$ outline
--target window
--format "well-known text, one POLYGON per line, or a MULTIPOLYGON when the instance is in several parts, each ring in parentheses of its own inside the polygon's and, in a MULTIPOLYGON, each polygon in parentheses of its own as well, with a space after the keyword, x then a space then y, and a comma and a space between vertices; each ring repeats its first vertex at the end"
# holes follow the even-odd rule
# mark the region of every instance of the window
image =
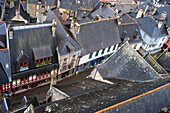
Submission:
POLYGON ((35 61, 36 65, 36 67, 40 67, 46 65, 51 64, 51 57, 46 57, 48 58, 39 59, 35 61))
POLYGON ((28 66, 28 62, 24 62, 26 63, 19 63, 19 65, 20 71, 24 71, 29 69, 28 66))
POLYGON ((99 50, 97 51, 95 56, 98 56, 99 50))
POLYGON ((73 67, 73 63, 71 63, 68 67, 69 69, 73 67))
POLYGON ((163 42, 165 38, 163 38, 162 40, 163 42))
POLYGON ((101 54, 104 54, 105 50, 105 48, 103 49, 101 54))
POLYGON ((63 66, 63 70, 66 70, 66 66, 63 66))
POLYGON ((73 59, 74 59, 76 55, 73 55, 73 59))
POLYGON ((159 46, 160 46, 161 48, 162 44, 161 42, 159 46))
POLYGON ((112 46, 108 47, 107 53, 108 52, 109 52, 111 47, 112 46))
POLYGON ((113 48, 114 51, 116 47, 116 44, 113 48))
POLYGON ((90 53, 89 58, 89 59, 92 58, 93 53, 90 53))

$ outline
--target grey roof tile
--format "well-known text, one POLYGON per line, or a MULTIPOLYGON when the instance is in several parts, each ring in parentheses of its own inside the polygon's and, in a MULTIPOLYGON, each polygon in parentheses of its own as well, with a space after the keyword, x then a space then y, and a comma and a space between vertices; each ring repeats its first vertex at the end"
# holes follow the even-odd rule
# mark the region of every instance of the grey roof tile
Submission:
POLYGON ((30 4, 38 4, 38 0, 28 0, 26 1, 30 4))
POLYGON ((166 16, 165 22, 169 27, 170 25, 170 6, 164 6, 166 7, 161 7, 157 8, 156 12, 153 16, 157 19, 159 19, 163 11, 165 11, 167 14, 167 18, 166 16))
POLYGON ((82 94, 84 94, 92 90, 95 90, 100 88, 103 87, 109 86, 110 84, 105 83, 91 79, 92 78, 88 78, 78 81, 74 82, 61 85, 56 85, 55 87, 68 95, 72 97, 72 96, 76 96, 82 94))
POLYGON ((80 24, 80 31, 78 35, 77 33, 77 40, 83 48, 84 50, 83 55, 88 54, 104 48, 117 44, 118 44, 122 41, 120 39, 118 26, 116 20, 117 19, 106 19, 108 20, 96 21, 97 22, 84 23, 80 24))
POLYGON ((114 10, 110 8, 106 5, 104 5, 104 6, 99 8, 95 11, 90 14, 89 16, 93 19, 95 19, 96 16, 100 16, 104 18, 104 19, 117 17, 118 15, 114 10))
POLYGON ((149 17, 142 17, 144 18, 139 18, 135 19, 138 23, 139 27, 144 31, 152 38, 156 38, 165 36, 169 35, 167 33, 167 31, 164 24, 163 24, 161 28, 158 28, 158 23, 156 21, 149 17))
POLYGON ((0 77, 0 85, 10 82, 11 82, 12 79, 11 74, 10 64, 9 59, 9 55, 8 50, 0 50, 0 57, 1 55, 0 60, 0 74, 1 72, 0 77))
POLYGON ((128 40, 128 38, 130 38, 129 42, 130 44, 139 43, 143 41, 141 37, 140 31, 136 23, 132 24, 122 25, 119 25, 119 28, 120 36, 123 42, 128 40), (138 40, 137 37, 140 37, 138 40), (124 34, 126 31, 126 35, 124 34))
POLYGON ((0 35, 6 35, 6 23, 4 22, 0 22, 0 35))
MULTIPOLYGON (((16 3, 16 5, 13 5, 15 6, 11 8, 8 13, 7 20, 7 21, 11 19, 16 16, 16 9, 19 9, 19 3, 16 3)), ((25 8, 24 10, 23 5, 21 5, 20 10, 20 15, 26 20, 30 21, 30 17, 28 13, 25 11, 24 12, 25 8)), ((17 0, 17 1, 18 1, 19 0, 17 0)))
POLYGON ((159 57, 157 60, 157 61, 165 70, 170 71, 170 53, 168 52, 166 52, 160 56, 159 57))
POLYGON ((57 20, 56 35, 56 43, 58 47, 59 52, 61 56, 68 54, 70 54, 70 52, 68 51, 66 46, 68 42, 72 44, 74 47, 76 52, 77 51, 78 51, 82 49, 80 45, 79 46, 78 42, 73 39, 74 37, 67 32, 66 28, 64 28, 64 27, 56 15, 55 12, 52 12, 48 10, 47 19, 47 21, 51 21, 55 18, 57 20))
POLYGON ((132 48, 128 43, 124 43, 126 44, 124 45, 112 56, 111 57, 108 61, 96 68, 98 72, 99 72, 102 77, 106 79, 107 78, 120 79, 133 81, 144 82, 156 80, 161 78, 159 76, 156 72, 136 51, 132 49, 132 48))
POLYGON ((61 3, 60 8, 61 8, 74 11, 77 12, 77 8, 76 1, 74 0, 62 0, 61 3))
POLYGON ((50 5, 57 6, 58 0, 41 0, 41 4, 44 5, 50 5))
POLYGON ((159 63, 148 53, 144 58, 159 74, 167 74, 167 73, 163 67, 159 65, 159 63))
POLYGON ((24 11, 27 11, 27 2, 21 2, 22 8, 23 6, 24 11))
MULTIPOLYGON (((116 104, 129 99, 136 96, 152 90, 167 83, 169 83, 170 79, 169 78, 167 79, 163 79, 150 82, 145 82, 140 83, 127 81, 117 80, 116 79, 112 80, 114 84, 110 86, 99 89, 95 90, 97 91, 92 90, 91 92, 87 92, 86 94, 82 94, 82 95, 71 98, 68 98, 64 99, 54 102, 44 105, 38 106, 40 107, 35 108, 35 113, 38 113, 45 112, 47 106, 52 108, 51 111, 52 112, 57 112, 62 113, 69 112, 73 113, 86 112, 90 113, 92 112, 96 112, 100 110, 116 104)), ((144 111, 148 110, 150 107, 147 103, 147 101, 145 101, 146 106, 144 111)), ((142 111, 138 109, 134 112, 140 113, 142 111)), ((137 103, 139 101, 134 100, 133 103, 137 103)), ((136 109, 134 105, 132 108, 132 109, 136 109)), ((126 111, 124 112, 127 112, 128 108, 126 106, 126 111)), ((155 107, 152 107, 153 111, 155 110, 155 107)), ((160 103, 154 102, 156 103, 160 105, 160 103)), ((121 113, 123 112, 119 111, 117 111, 121 113)), ((156 96, 155 96, 156 98, 158 97, 156 96)))

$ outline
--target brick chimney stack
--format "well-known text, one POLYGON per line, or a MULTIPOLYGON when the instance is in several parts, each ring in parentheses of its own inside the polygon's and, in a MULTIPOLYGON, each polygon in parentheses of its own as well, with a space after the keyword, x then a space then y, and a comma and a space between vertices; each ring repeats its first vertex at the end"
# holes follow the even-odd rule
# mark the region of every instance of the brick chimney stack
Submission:
POLYGON ((167 13, 164 11, 163 11, 159 19, 160 20, 165 20, 167 16, 167 13))
POLYGON ((9 39, 13 39, 13 28, 11 27, 9 27, 9 39))
POLYGON ((141 18, 143 13, 143 9, 139 9, 138 13, 136 17, 137 18, 141 18))
POLYGON ((53 21, 52 25, 53 23, 52 28, 52 32, 54 38, 56 34, 55 35, 56 31, 56 26, 57 22, 56 19, 53 19, 53 21))
POLYGON ((157 7, 156 6, 152 6, 152 8, 150 12, 150 15, 154 15, 156 13, 157 7))

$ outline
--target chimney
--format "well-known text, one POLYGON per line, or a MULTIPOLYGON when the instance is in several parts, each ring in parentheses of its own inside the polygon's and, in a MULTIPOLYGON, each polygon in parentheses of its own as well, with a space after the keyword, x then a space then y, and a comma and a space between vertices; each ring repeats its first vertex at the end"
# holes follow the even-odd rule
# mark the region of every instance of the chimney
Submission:
POLYGON ((14 7, 14 0, 10 0, 10 8, 14 7))
POLYGON ((53 19, 52 31, 53 37, 55 37, 56 27, 56 23, 57 25, 56 19, 53 19))
POLYGON ((120 18, 117 18, 118 24, 119 25, 121 25, 122 21, 122 18, 118 17, 120 18))
POLYGON ((149 5, 147 3, 147 5, 144 12, 143 11, 144 16, 147 16, 146 13, 148 9, 149 5))
POLYGON ((161 28, 163 24, 164 23, 160 22, 158 24, 158 28, 161 28))
POLYGON ((136 17, 137 18, 141 18, 141 17, 143 13, 143 9, 139 9, 138 13, 136 17))
POLYGON ((18 9, 16 9, 16 16, 18 20, 19 18, 19 13, 20 13, 18 9))
POLYGON ((13 39, 13 28, 11 27, 9 27, 9 39, 13 39))
POLYGON ((156 6, 152 6, 152 8, 150 12, 150 15, 154 15, 156 13, 157 7, 156 6))
POLYGON ((65 11, 64 13, 63 11, 62 16, 63 21, 67 21, 67 15, 65 11))
POLYGON ((163 11, 159 19, 160 20, 165 20, 167 16, 167 13, 164 11, 163 11))

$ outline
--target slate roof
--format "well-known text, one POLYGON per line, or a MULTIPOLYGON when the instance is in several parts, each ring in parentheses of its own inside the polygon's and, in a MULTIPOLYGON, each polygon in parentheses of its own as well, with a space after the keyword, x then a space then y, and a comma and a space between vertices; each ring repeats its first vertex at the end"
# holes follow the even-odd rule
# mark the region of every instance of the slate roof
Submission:
POLYGON ((159 63, 148 53, 147 53, 144 58, 159 74, 167 74, 167 73, 163 67, 159 65, 159 63))
POLYGON ((0 49, 0 57, 1 55, 0 60, 0 74, 1 72, 0 77, 0 85, 10 82, 11 82, 12 78, 11 76, 11 72, 9 58, 9 54, 7 49, 3 50, 0 49))
POLYGON ((26 12, 24 8, 26 7, 23 8, 23 7, 24 6, 19 4, 19 1, 20 0, 17 0, 15 3, 14 7, 11 8, 8 13, 7 20, 8 21, 14 17, 16 16, 16 9, 19 9, 19 5, 20 5, 20 11, 20 15, 26 20, 30 21, 30 17, 28 13, 26 12))
POLYGON ((23 8, 24 11, 27 11, 27 2, 21 2, 21 4, 23 8))
POLYGON ((77 19, 80 20, 87 16, 90 12, 91 11, 85 10, 77 10, 77 19))
POLYGON ((170 53, 168 52, 164 52, 161 56, 160 55, 156 61, 163 67, 163 68, 169 72, 170 72, 170 64, 169 66, 170 62, 170 53))
POLYGON ((38 0, 28 0, 26 1, 30 4, 38 4, 38 0))
POLYGON ((149 17, 142 17, 144 18, 139 18, 135 19, 138 23, 139 27, 145 32, 152 38, 157 38, 155 37, 159 38, 157 37, 163 37, 168 35, 167 32, 167 31, 164 24, 163 24, 161 28, 158 28, 158 23, 156 21, 149 17))
POLYGON ((103 5, 105 6, 99 8, 95 11, 91 13, 88 17, 92 19, 95 19, 97 17, 95 16, 100 16, 104 18, 102 19, 113 18, 118 16, 118 15, 115 11, 108 6, 107 5, 103 5))
POLYGON ((126 44, 124 45, 114 54, 111 57, 108 61, 101 65, 96 68, 97 70, 103 78, 107 79, 108 78, 120 79, 134 81, 142 82, 151 81, 155 80, 160 79, 160 75, 154 70, 153 69, 138 53, 134 50, 133 49, 128 43, 124 43, 126 44))
POLYGON ((152 8, 153 5, 149 0, 143 3, 144 4, 139 4, 139 7, 143 9, 144 10, 145 10, 147 5, 149 5, 147 12, 151 12, 150 11, 152 8))
POLYGON ((142 42, 140 31, 136 21, 129 15, 127 13, 123 13, 123 15, 121 17, 122 21, 120 25, 119 24, 119 29, 121 40, 124 42, 128 40, 128 38, 130 38, 129 43, 132 44, 142 42), (138 40, 137 37, 140 37, 138 40))
POLYGON ((126 13, 123 13, 121 17, 122 19, 121 25, 122 24, 135 23, 137 23, 131 16, 126 13))
MULTIPOLYGON (((13 28, 14 30, 14 34, 13 39, 11 39, 9 40, 10 48, 11 69, 12 69, 13 79, 19 78, 25 76, 36 74, 49 71, 52 69, 58 68, 57 67, 57 65, 54 65, 58 63, 56 48, 56 44, 54 42, 55 39, 52 38, 52 33, 51 26, 36 26, 33 28, 31 28, 27 26, 24 26, 27 28, 23 28, 20 25, 21 29, 17 29, 18 26, 14 26, 13 28), (43 58, 41 57, 46 58, 47 56, 43 54, 46 53, 50 53, 45 49, 47 46, 51 49, 52 53, 52 63, 51 65, 47 65, 40 68, 36 68, 35 59, 36 61, 35 57, 38 58, 36 57, 43 58), (26 54, 25 55, 29 58, 29 70, 23 71, 25 72, 20 72, 19 67, 19 65, 17 61, 22 51, 26 54), (38 53, 40 54, 34 53, 37 51, 34 51, 35 48, 39 50, 38 53), (43 49, 45 50, 42 50, 43 49)), ((35 25, 29 25, 33 27, 35 25)), ((27 60, 24 62, 27 62, 28 58, 27 60)))
POLYGON ((68 83, 60 85, 55 84, 57 85, 53 86, 65 93, 71 97, 87 93, 88 92, 93 90, 100 89, 100 88, 109 86, 111 84, 109 84, 102 82, 94 80, 90 78, 86 78, 84 79, 79 81, 71 82, 73 83, 68 83))
POLYGON ((4 22, 0 22, 0 35, 6 35, 6 23, 4 22))
POLYGON ((128 39, 129 38, 130 38, 129 43, 132 44, 139 43, 143 41, 141 37, 140 31, 139 28, 135 22, 134 24, 120 25, 119 24, 119 28, 120 36, 123 42, 127 41, 128 39), (123 34, 126 32, 126 35, 123 34), (137 37, 140 37, 138 40, 137 37))
POLYGON ((44 5, 50 5, 57 6, 58 0, 41 0, 41 4, 44 5))
POLYGON ((83 19, 81 18, 88 15, 86 14, 89 14, 92 9, 95 8, 99 1, 100 2, 99 0, 77 0, 77 4, 76 5, 76 0, 62 0, 61 3, 60 8, 61 8, 74 11, 77 12, 77 16, 78 14, 77 18, 79 19, 83 19))
POLYGON ((2 13, 2 12, 4 4, 5 3, 1 0, 0 1, 0 18, 2 13))
POLYGON ((80 24, 80 31, 78 35, 77 33, 77 40, 83 48, 84 49, 83 54, 83 55, 91 53, 96 51, 113 45, 118 44, 121 42, 119 34, 119 31, 116 19, 106 19, 104 20, 84 23, 80 24))
POLYGON ((133 1, 137 1, 144 2, 148 0, 135 0, 133 1))
POLYGON ((170 4, 170 1, 168 0, 161 0, 157 3, 162 4, 170 4))
POLYGON ((93 9, 99 1, 100 0, 77 0, 81 2, 78 2, 77 6, 78 4, 78 8, 84 8, 93 9))
MULTIPOLYGON (((43 111, 45 111, 47 107, 51 108, 51 112, 56 112, 63 113, 67 112, 71 113, 86 112, 92 113, 90 112, 96 112, 99 110, 106 108, 110 106, 131 98, 138 95, 142 94, 167 83, 170 82, 170 79, 168 78, 166 79, 161 79, 144 83, 142 82, 140 83, 113 79, 112 81, 114 84, 110 86, 104 88, 98 89, 95 91, 88 92, 79 96, 74 97, 61 100, 44 105, 38 106, 40 107, 35 108, 35 113, 45 112, 43 111)), ((140 113, 140 109, 136 112, 140 113)), ((150 106, 146 106, 146 108, 144 109, 147 109, 147 107, 151 107, 150 106)), ((145 102, 146 105, 148 104, 145 102)), ((132 101, 135 102, 135 101, 136 100, 132 101)))
POLYGON ((0 77, 0 85, 7 83, 11 81, 11 72, 9 59, 9 55, 7 47, 6 32, 6 26, 5 22, 0 22, 0 74, 1 72, 0 77))
POLYGON ((82 49, 80 45, 79 46, 78 42, 73 39, 74 38, 71 34, 67 32, 69 30, 66 30, 58 18, 55 13, 50 11, 51 10, 48 10, 47 19, 47 21, 51 21, 55 18, 57 20, 56 31, 56 45, 57 45, 60 56, 67 55, 65 54, 70 54, 70 53, 67 48, 67 46, 66 46, 68 42, 72 44, 74 46, 75 50, 75 51, 73 52, 78 51, 82 49))
POLYGON ((77 8, 76 1, 74 0, 62 0, 60 5, 60 9, 61 8, 74 11, 77 12, 77 8))
POLYGON ((170 25, 170 6, 163 6, 165 7, 161 7, 157 8, 156 12, 153 16, 157 19, 159 20, 160 17, 163 11, 165 11, 167 14, 167 18, 166 16, 165 22, 169 27, 170 25))

